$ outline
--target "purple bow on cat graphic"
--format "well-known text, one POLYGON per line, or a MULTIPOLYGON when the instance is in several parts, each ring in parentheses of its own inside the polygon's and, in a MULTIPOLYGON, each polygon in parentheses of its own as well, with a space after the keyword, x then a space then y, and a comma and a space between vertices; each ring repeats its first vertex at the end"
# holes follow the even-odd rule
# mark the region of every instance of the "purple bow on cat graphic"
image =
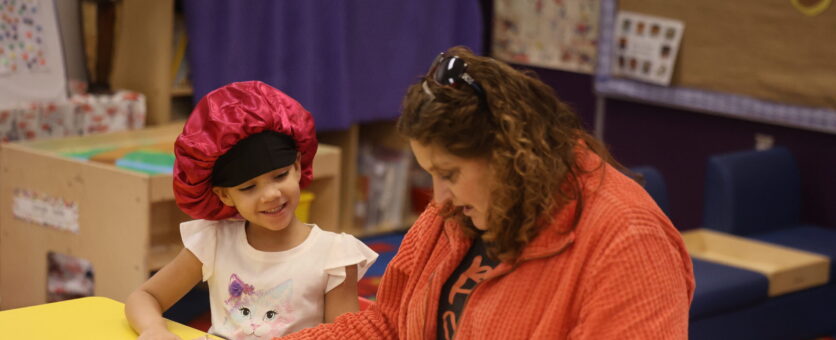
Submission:
POLYGON ((239 298, 242 294, 252 294, 254 291, 254 286, 247 284, 236 275, 238 274, 231 274, 228 290, 231 298, 239 298))

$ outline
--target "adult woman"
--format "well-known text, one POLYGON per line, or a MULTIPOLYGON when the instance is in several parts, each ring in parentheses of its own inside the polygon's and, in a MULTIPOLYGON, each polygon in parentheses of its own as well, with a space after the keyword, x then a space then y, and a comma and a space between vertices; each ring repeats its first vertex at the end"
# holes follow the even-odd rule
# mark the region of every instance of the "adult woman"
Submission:
POLYGON ((694 287, 691 263, 677 230, 638 184, 621 173, 601 143, 584 131, 577 116, 559 101, 547 85, 496 60, 473 55, 467 48, 455 47, 437 57, 426 77, 409 88, 398 124, 399 131, 409 139, 418 163, 433 176, 434 199, 410 230, 383 277, 376 304, 367 311, 340 316, 334 323, 302 331, 288 338, 391 339, 544 339, 687 339, 688 311, 694 287))

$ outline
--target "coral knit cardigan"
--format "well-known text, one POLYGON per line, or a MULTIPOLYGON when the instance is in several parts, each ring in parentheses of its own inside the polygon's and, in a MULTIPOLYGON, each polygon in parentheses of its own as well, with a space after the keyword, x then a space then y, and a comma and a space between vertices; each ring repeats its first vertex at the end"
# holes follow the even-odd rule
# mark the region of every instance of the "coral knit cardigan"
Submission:
MULTIPOLYGON (((574 203, 561 211, 552 225, 545 229, 525 247, 517 264, 501 263, 473 291, 460 317, 455 339, 687 339, 688 313, 695 286, 691 262, 678 232, 650 197, 639 185, 610 166, 606 165, 582 178, 586 200, 579 223, 573 232, 564 232, 572 222, 574 203)), ((381 283, 376 304, 364 311, 342 315, 334 322, 298 332, 281 339, 434 339, 436 335, 438 303, 442 286, 460 262, 471 244, 456 223, 438 216, 438 206, 431 204, 410 229, 395 257, 388 266, 381 283)), ((596 155, 587 152, 586 164, 601 162, 596 155)))

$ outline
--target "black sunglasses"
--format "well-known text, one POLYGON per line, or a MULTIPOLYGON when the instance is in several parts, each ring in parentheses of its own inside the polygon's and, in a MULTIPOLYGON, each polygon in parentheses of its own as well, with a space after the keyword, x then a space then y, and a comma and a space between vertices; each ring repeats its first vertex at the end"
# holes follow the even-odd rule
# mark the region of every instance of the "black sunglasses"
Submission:
MULTIPOLYGON (((457 88, 463 83, 471 87, 476 93, 480 100, 480 104, 484 110, 489 111, 485 92, 480 84, 475 80, 466 72, 468 65, 465 60, 457 56, 447 54, 443 52, 435 58, 427 73, 426 78, 431 80, 441 86, 449 86, 457 88)), ((425 81, 422 85, 425 93, 429 95, 434 99, 435 97, 430 90, 425 81)))

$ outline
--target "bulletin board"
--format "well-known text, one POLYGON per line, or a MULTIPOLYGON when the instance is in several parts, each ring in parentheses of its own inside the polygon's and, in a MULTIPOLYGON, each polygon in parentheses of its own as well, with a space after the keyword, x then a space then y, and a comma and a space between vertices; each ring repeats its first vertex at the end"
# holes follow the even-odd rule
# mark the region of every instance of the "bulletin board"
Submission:
MULTIPOLYGON (((836 6, 831 6, 815 16, 805 15, 794 7, 790 0, 730 1, 724 0, 674 1, 666 0, 621 0, 619 4, 619 10, 632 11, 683 20, 686 26, 677 67, 672 80, 673 85, 723 92, 737 93, 776 102, 815 107, 836 108, 836 6)), ((816 3, 820 1, 810 0, 801 3, 816 3)))
POLYGON ((807 15, 796 9, 792 3, 813 4, 829 4, 830 0, 762 0, 754 2, 711 0, 688 1, 644 0, 601 0, 600 31, 598 46, 598 62, 595 75, 595 92, 603 98, 618 98, 693 111, 836 134, 836 41, 833 34, 836 30, 836 5, 819 7, 822 11, 816 15, 807 15), (612 73, 616 41, 614 36, 616 16, 621 10, 680 20, 686 25, 670 86, 662 86, 616 76, 612 73))

